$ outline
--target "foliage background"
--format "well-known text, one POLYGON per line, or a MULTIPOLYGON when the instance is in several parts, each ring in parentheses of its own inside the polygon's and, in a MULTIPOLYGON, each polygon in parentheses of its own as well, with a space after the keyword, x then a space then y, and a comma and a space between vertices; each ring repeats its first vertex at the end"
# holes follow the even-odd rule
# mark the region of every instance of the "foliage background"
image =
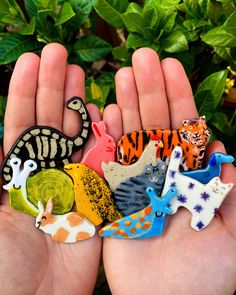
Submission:
MULTIPOLYGON (((174 57, 181 61, 190 80, 194 93, 195 99, 200 115, 206 115, 209 126, 212 132, 212 139, 217 138, 224 142, 229 153, 236 157, 236 88, 232 89, 236 75, 236 0, 149 0, 143 1, 111 0, 0 0, 0 133, 3 133, 3 121, 8 85, 15 61, 21 54, 27 51, 32 51, 39 54, 44 45, 51 42, 59 42, 66 46, 69 54, 69 63, 76 63, 83 67, 86 74, 86 88, 87 102, 95 102, 102 110, 105 105, 115 101, 115 91, 114 76, 116 71, 121 67, 131 65, 131 56, 135 49, 142 47, 150 47, 157 51, 161 59, 168 57, 174 57)), ((101 271, 100 279, 94 292, 96 294, 108 294, 109 290, 106 284, 103 272, 101 271)))

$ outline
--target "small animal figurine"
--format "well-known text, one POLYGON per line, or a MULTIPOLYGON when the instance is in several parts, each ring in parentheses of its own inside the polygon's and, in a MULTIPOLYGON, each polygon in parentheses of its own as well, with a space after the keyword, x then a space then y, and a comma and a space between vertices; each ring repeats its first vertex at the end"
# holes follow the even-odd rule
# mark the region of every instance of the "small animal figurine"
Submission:
POLYGON ((67 103, 67 108, 77 111, 81 118, 81 129, 77 135, 73 137, 69 137, 58 130, 47 126, 35 126, 28 129, 23 132, 16 141, 15 143, 6 156, 2 168, 1 173, 5 182, 9 182, 12 177, 12 173, 10 163, 10 159, 15 158, 20 158, 23 162, 29 159, 33 160, 38 164, 37 172, 46 168, 63 168, 64 164, 71 162, 71 155, 76 151, 82 148, 87 141, 90 131, 91 122, 89 114, 82 99, 75 96, 70 99, 67 103))
POLYGON ((115 157, 115 151, 116 147, 114 139, 109 135, 106 132, 106 126, 104 122, 100 121, 99 123, 93 122, 92 125, 92 129, 96 139, 96 142, 94 146, 88 151, 84 157, 81 162, 87 166, 92 169, 101 176, 104 177, 104 175, 103 171, 101 167, 102 162, 105 162, 114 161, 115 157))
POLYGON ((65 243, 74 243, 80 240, 84 240, 93 237, 96 231, 94 225, 89 222, 86 218, 80 216, 77 212, 73 212, 62 215, 53 215, 52 212, 53 208, 53 204, 52 199, 48 199, 45 211, 43 204, 39 201, 38 205, 39 209, 39 213, 36 219, 35 226, 44 232, 51 235, 53 240, 56 242, 65 243))
POLYGON ((135 163, 131 165, 125 166, 115 162, 104 163, 103 161, 102 166, 102 170, 103 168, 105 178, 109 184, 111 191, 115 191, 120 184, 120 183, 125 181, 131 177, 134 177, 144 172, 146 165, 149 164, 156 166, 157 164, 157 159, 156 155, 158 149, 163 147, 163 144, 159 137, 153 137, 150 141, 147 147, 144 151, 139 160, 135 163))
POLYGON ((100 224, 105 220, 107 220, 111 222, 118 219, 122 217, 121 213, 117 211, 114 201, 112 198, 112 194, 109 188, 105 183, 102 177, 101 177, 94 171, 85 165, 80 163, 79 164, 74 163, 70 164, 66 164, 64 167, 65 172, 69 174, 72 178, 74 182, 75 200, 77 212, 85 217, 96 226, 100 224))
POLYGON ((153 188, 151 187, 147 187, 146 192, 149 197, 151 201, 149 206, 142 210, 125 217, 110 224, 104 227, 98 232, 101 237, 124 238, 132 239, 136 238, 140 239, 145 238, 160 236, 163 231, 165 219, 165 214, 171 214, 172 212, 168 206, 168 204, 173 197, 175 196, 176 192, 176 188, 171 188, 163 198, 158 198, 153 188))
POLYGON ((23 169, 20 170, 21 160, 17 158, 10 159, 10 163, 13 172, 11 181, 2 187, 9 191, 11 208, 12 207, 23 212, 37 217, 38 211, 38 201, 42 201, 45 205, 50 197, 52 198, 54 203, 54 214, 64 214, 70 211, 73 205, 75 197, 74 196, 74 187, 72 179, 65 172, 52 168, 43 170, 32 176, 30 176, 31 172, 37 170, 37 163, 32 160, 25 161, 23 169))
POLYGON ((143 173, 137 176, 129 178, 120 184, 114 193, 114 199, 117 207, 120 212, 125 216, 129 215, 142 209, 148 206, 150 200, 146 193, 146 188, 151 185, 155 191, 157 195, 160 195, 165 180, 167 165, 164 161, 159 160, 156 166, 147 165, 143 173))
POLYGON ((32 171, 36 170, 37 166, 37 164, 33 161, 29 160, 25 162, 22 170, 20 170, 21 162, 21 160, 17 158, 13 158, 10 160, 10 164, 12 168, 13 172, 13 176, 11 181, 7 184, 2 187, 9 192, 10 202, 10 206, 15 209, 34 216, 35 218, 38 214, 38 208, 31 203, 28 199, 27 197, 26 186, 26 181, 28 177, 32 171))
POLYGON ((207 129, 205 116, 203 116, 198 118, 189 120, 184 120, 182 126, 176 130, 165 129, 167 130, 144 130, 131 132, 123 136, 117 145, 117 162, 123 165, 129 165, 134 163, 138 160, 148 144, 151 136, 155 135, 159 136, 163 143, 164 147, 158 151, 157 157, 158 157, 164 160, 170 156, 174 147, 178 145, 182 147, 184 155, 181 165, 182 169, 187 170, 187 168, 192 169, 196 169, 201 168, 202 162, 204 158, 204 154, 205 148, 210 138, 209 130, 207 129))
POLYGON ((181 147, 177 146, 173 150, 167 172, 166 179, 163 190, 162 195, 163 197, 171 187, 175 187, 177 189, 177 193, 176 197, 171 200, 170 205, 171 209, 174 215, 179 207, 184 207, 189 210, 192 214, 191 225, 195 230, 199 231, 206 227, 210 223, 214 216, 216 212, 233 186, 232 182, 227 184, 222 183, 219 177, 215 177, 206 184, 202 184, 202 183, 194 179, 184 175, 179 171, 179 166, 181 162, 182 152, 181 147))
POLYGON ((222 163, 227 163, 232 162, 234 161, 234 157, 220 152, 214 152, 210 157, 207 167, 201 169, 189 171, 186 171, 182 173, 184 175, 195 179, 199 181, 204 184, 208 183, 211 179, 217 176, 219 177, 221 174, 221 167, 222 163))

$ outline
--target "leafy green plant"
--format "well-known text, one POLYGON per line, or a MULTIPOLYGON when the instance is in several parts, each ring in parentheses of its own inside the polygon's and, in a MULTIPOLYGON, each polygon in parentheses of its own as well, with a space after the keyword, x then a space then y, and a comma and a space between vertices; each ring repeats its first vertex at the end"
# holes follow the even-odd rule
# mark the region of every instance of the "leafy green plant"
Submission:
POLYGON ((227 108, 224 103, 225 91, 229 92, 235 79, 236 63, 236 0, 149 0, 141 1, 121 0, 23 0, 1 0, 0 7, 0 65, 8 65, 14 62, 24 51, 32 51, 39 53, 45 44, 52 42, 59 42, 66 46, 69 54, 69 62, 78 64, 84 68, 87 77, 86 86, 87 101, 96 103, 102 110, 105 104, 115 101, 115 92, 114 75, 116 70, 123 66, 131 65, 131 55, 138 48, 147 46, 157 51, 161 59, 168 57, 174 57, 180 60, 184 66, 192 85, 197 106, 200 114, 205 114, 212 132, 212 138, 219 138, 225 143, 230 153, 235 153, 234 148, 236 135, 235 108, 227 108), (98 28, 103 22, 103 32, 98 28))

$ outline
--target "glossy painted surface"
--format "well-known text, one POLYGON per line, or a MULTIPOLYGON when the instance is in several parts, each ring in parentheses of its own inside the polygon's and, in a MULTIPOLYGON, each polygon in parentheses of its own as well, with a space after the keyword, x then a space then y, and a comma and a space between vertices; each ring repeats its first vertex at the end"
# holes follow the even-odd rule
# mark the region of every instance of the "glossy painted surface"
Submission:
POLYGON ((126 216, 119 220, 115 221, 115 222, 104 227, 98 232, 101 237, 109 237, 123 239, 121 238, 126 238, 130 239, 139 238, 137 239, 153 237, 161 235, 163 231, 165 219, 165 214, 171 214, 172 212, 168 206, 168 204, 173 197, 175 196, 176 192, 176 188, 171 188, 166 194, 163 198, 159 198, 152 187, 147 187, 146 192, 150 199, 150 204, 144 209, 128 216, 126 216))

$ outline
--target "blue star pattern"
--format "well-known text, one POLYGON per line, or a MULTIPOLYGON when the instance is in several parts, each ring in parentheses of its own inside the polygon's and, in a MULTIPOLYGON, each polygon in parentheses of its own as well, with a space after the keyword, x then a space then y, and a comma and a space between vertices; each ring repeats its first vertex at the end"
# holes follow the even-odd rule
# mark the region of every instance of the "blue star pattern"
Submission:
POLYGON ((214 214, 216 214, 218 209, 219 208, 214 208, 214 214))
POLYGON ((174 178, 176 173, 177 172, 173 170, 169 170, 169 174, 171 178, 174 178))
POLYGON ((207 201, 210 197, 210 195, 208 193, 204 192, 202 193, 201 194, 201 198, 205 201, 207 201))
MULTIPOLYGON (((181 147, 177 146, 172 153, 169 164, 166 178, 164 186, 161 197, 165 195, 170 187, 175 187, 177 190, 177 196, 171 200, 170 205, 173 215, 177 212, 179 207, 183 207, 189 210, 192 214, 191 227, 198 231, 203 229, 210 223, 214 216, 227 194, 232 188, 233 184, 228 184, 222 183, 219 177, 215 177, 205 184, 189 176, 185 175, 179 171, 180 164, 180 160, 182 157, 182 151, 181 147), (180 152, 180 159, 176 159, 176 157, 180 152)), ((203 176, 206 177, 206 172, 203 176)))
POLYGON ((179 151, 175 151, 175 159, 177 159, 181 157, 181 153, 179 151))
POLYGON ((188 186, 188 188, 189 190, 194 188, 195 184, 191 182, 190 182, 188 186))
POLYGON ((198 213, 202 212, 203 208, 200 204, 197 204, 194 208, 194 210, 198 213))
POLYGON ((187 197, 184 195, 181 194, 177 196, 177 200, 182 203, 186 203, 187 201, 187 197))
POLYGON ((203 221, 199 221, 196 225, 200 231, 205 225, 201 222, 203 221))

